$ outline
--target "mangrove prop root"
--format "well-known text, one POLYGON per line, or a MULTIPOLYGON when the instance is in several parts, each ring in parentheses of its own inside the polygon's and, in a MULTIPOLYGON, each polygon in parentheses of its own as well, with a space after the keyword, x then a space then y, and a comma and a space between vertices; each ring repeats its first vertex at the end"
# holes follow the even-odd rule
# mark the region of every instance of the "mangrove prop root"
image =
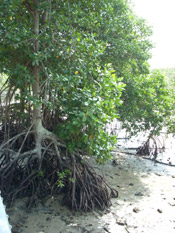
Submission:
POLYGON ((3 147, 1 145, 0 154, 0 188, 2 196, 5 198, 7 204, 11 206, 17 197, 28 197, 27 207, 29 208, 36 204, 40 199, 49 197, 54 195, 58 195, 60 192, 64 192, 63 203, 73 210, 81 210, 88 211, 97 208, 104 210, 104 209, 109 207, 111 203, 111 197, 118 197, 118 192, 110 187, 102 176, 96 173, 92 165, 76 152, 74 153, 74 157, 66 151, 65 147, 48 138, 42 141, 41 161, 37 156, 37 152, 33 146, 31 150, 29 150, 29 145, 32 137, 28 130, 28 134, 26 138, 23 134, 21 140, 17 136, 3 147), (63 188, 58 185, 59 178, 58 174, 64 172, 64 170, 70 170, 69 174, 60 181, 63 182, 63 188), (23 138, 24 143, 20 143, 23 138))
POLYGON ((158 153, 159 153, 163 152, 165 149, 164 143, 160 143, 162 142, 157 138, 155 137, 150 137, 145 141, 147 142, 145 142, 136 150, 137 152, 136 154, 144 156, 146 156, 144 155, 152 157, 152 159, 156 160, 158 153))
POLYGON ((66 185, 66 193, 63 199, 63 203, 70 207, 71 209, 78 210, 82 210, 87 211, 95 209, 97 207, 103 210, 111 205, 111 197, 116 197, 118 196, 118 192, 110 187, 108 185, 102 176, 96 173, 93 167, 86 161, 80 160, 78 163, 74 163, 72 181, 70 178, 68 181, 66 185))

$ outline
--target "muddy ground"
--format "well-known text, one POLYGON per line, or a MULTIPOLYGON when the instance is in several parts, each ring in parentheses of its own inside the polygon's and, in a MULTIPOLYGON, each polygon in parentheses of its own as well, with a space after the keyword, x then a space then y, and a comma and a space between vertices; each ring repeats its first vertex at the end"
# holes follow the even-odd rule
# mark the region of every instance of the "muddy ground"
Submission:
POLYGON ((51 198, 28 212, 25 208, 25 199, 17 201, 12 209, 7 209, 8 217, 14 233, 84 233, 88 232, 95 233, 117 233, 166 233, 164 232, 175 233, 175 167, 171 167, 159 164, 155 164, 151 161, 136 156, 114 151, 115 162, 109 162, 101 167, 104 175, 111 186, 116 188, 119 192, 119 197, 115 199, 112 199, 112 206, 107 210, 103 212, 97 210, 92 212, 85 213, 81 212, 72 212, 60 204, 61 197, 55 198, 51 198))

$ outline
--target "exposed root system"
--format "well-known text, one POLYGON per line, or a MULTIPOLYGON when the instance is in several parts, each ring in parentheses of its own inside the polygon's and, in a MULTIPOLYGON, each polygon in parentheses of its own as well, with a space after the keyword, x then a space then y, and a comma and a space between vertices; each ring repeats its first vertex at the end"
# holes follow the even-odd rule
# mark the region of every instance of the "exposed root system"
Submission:
POLYGON ((30 126, 28 130, 15 136, 1 145, 0 150, 0 189, 3 196, 9 205, 12 205, 17 197, 28 197, 27 207, 29 208, 38 203, 39 199, 46 198, 56 195, 63 191, 64 193, 63 203, 73 210, 82 210, 87 211, 92 210, 95 208, 104 209, 110 206, 110 200, 112 196, 118 197, 118 192, 110 187, 108 185, 102 176, 97 173, 89 162, 85 160, 85 156, 76 151, 72 154, 68 153, 65 146, 51 137, 52 138, 46 137, 42 141, 40 159, 38 156, 38 152, 33 144, 33 133, 30 126))
MULTIPOLYGON (((59 117, 59 111, 42 108, 43 114, 42 123, 40 118, 35 117, 33 121, 32 104, 21 101, 13 104, 11 100, 16 89, 13 92, 7 91, 6 103, 1 105, 1 94, 0 97, 0 181, 0 188, 1 194, 9 205, 13 205, 16 198, 21 197, 28 197, 27 207, 29 208, 36 204, 41 198, 47 198, 60 193, 64 193, 63 203, 73 210, 80 210, 89 211, 95 208, 104 209, 109 207, 111 203, 110 201, 112 196, 118 197, 118 192, 110 187, 108 185, 103 177, 97 173, 92 166, 86 159, 86 155, 78 150, 71 153, 67 150, 66 143, 59 139, 56 135, 52 133, 54 130, 54 126, 59 124, 63 119, 59 117)), ((8 84, 6 88, 8 89, 8 84)))
POLYGON ((153 159, 155 160, 157 157, 158 153, 164 152, 165 149, 164 142, 162 144, 161 141, 156 137, 149 137, 137 150, 137 154, 140 155, 145 156, 149 156, 153 159))
POLYGON ((73 164, 74 164, 73 169, 73 183, 70 179, 66 186, 66 194, 63 200, 64 203, 73 209, 78 210, 85 210, 83 211, 91 210, 95 209, 97 207, 103 210, 111 205, 110 201, 111 197, 116 197, 118 196, 118 192, 110 187, 108 185, 105 181, 103 177, 97 174, 91 165, 86 161, 80 160, 78 163, 74 161, 73 164))

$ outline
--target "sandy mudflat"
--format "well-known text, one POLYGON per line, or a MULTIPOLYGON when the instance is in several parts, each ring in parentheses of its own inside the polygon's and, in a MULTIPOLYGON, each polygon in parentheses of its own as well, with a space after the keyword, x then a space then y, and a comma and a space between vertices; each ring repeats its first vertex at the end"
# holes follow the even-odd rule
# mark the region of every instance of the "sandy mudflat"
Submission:
POLYGON ((175 168, 159 164, 154 165, 154 163, 150 161, 131 155, 127 155, 116 151, 114 154, 117 162, 115 165, 109 162, 101 167, 104 175, 109 183, 119 191, 119 197, 116 199, 112 199, 112 206, 107 210, 103 212, 97 210, 93 212, 89 213, 72 212, 68 209, 60 205, 60 197, 56 198, 52 198, 39 206, 29 211, 26 211, 25 206, 25 200, 18 200, 12 209, 7 209, 9 216, 10 223, 13 227, 13 232, 17 233, 84 233, 88 232, 95 233, 101 233, 105 232, 116 233, 175 233, 175 168))

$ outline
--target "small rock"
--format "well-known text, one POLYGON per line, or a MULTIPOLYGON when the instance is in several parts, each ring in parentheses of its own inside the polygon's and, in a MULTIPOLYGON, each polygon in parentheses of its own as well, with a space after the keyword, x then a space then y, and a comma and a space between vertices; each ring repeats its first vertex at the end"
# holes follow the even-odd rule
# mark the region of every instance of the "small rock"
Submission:
POLYGON ((118 164, 116 160, 113 160, 112 163, 113 166, 117 166, 118 164))
POLYGON ((134 184, 133 183, 129 183, 129 186, 134 186, 134 184))
POLYGON ((88 226, 93 226, 93 224, 88 224, 88 226))
POLYGON ((123 226, 127 225, 126 222, 124 222, 120 220, 116 220, 116 223, 119 225, 123 226))
POLYGON ((105 214, 107 214, 111 212, 110 209, 107 209, 105 212, 105 214))
POLYGON ((59 213, 55 213, 54 216, 59 216, 60 214, 59 213))
POLYGON ((160 209, 158 209, 156 210, 160 213, 164 212, 160 209))
POLYGON ((105 227, 102 229, 106 230, 104 231, 110 233, 110 231, 105 227))
POLYGON ((158 176, 162 176, 162 175, 158 173, 154 173, 158 176))
POLYGON ((133 210, 133 212, 137 213, 141 210, 140 209, 139 210, 136 206, 133 210))
POLYGON ((173 178, 175 178, 174 174, 172 177, 173 178))
POLYGON ((137 192, 136 194, 135 192, 135 196, 143 196, 145 195, 141 192, 137 192))
POLYGON ((175 206, 175 202, 169 202, 168 204, 171 206, 175 206))

